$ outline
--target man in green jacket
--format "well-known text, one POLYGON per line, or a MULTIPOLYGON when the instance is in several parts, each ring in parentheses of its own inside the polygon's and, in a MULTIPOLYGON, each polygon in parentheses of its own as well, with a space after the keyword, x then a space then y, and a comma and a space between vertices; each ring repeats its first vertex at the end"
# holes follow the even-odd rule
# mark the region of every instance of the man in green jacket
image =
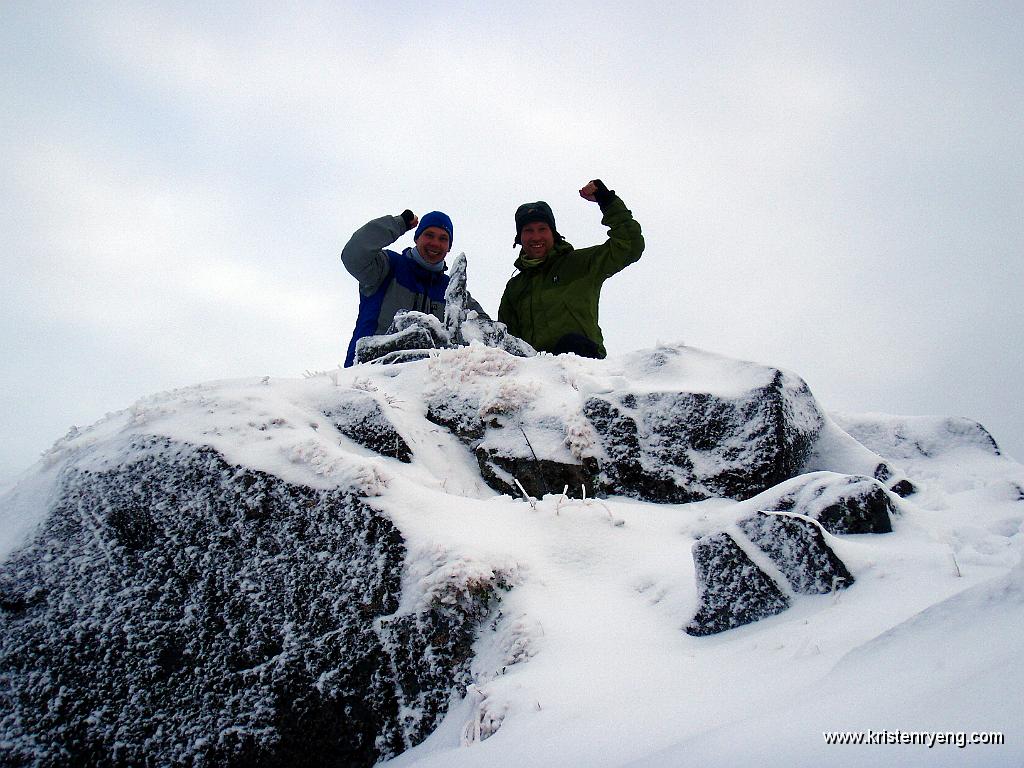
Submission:
POLYGON ((498 320, 506 325, 510 333, 525 340, 538 350, 557 354, 572 352, 584 357, 603 358, 607 356, 598 319, 600 291, 605 280, 640 258, 645 246, 640 227, 622 200, 599 180, 592 180, 580 190, 581 197, 598 204, 603 214, 602 223, 609 228, 609 239, 601 245, 576 250, 558 233, 550 206, 542 201, 521 205, 515 213, 517 232, 515 244, 523 246, 514 266, 520 271, 508 281, 500 303, 498 320))

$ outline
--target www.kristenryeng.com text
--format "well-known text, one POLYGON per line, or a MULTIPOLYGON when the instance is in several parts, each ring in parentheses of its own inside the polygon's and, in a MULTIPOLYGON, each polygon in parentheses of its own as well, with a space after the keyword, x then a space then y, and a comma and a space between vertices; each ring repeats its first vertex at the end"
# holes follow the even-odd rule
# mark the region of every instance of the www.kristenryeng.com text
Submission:
POLYGON ((1003 732, 927 731, 898 730, 872 730, 856 732, 838 732, 824 731, 823 735, 826 744, 835 745, 913 745, 931 748, 938 746, 954 746, 962 749, 969 746, 990 745, 1005 745, 1005 738, 1003 732))

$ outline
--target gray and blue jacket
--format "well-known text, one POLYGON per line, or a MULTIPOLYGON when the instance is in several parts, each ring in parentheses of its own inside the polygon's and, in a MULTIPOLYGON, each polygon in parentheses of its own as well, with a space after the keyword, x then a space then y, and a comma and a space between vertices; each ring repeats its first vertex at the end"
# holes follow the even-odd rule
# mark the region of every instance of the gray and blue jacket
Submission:
MULTIPOLYGON (((351 366, 354 361, 356 342, 362 337, 386 333, 396 313, 403 310, 413 310, 433 315, 444 321, 445 294, 450 279, 445 273, 446 265, 442 262, 437 271, 430 270, 415 259, 413 248, 407 248, 400 253, 385 249, 407 231, 402 216, 385 216, 373 220, 356 230, 340 255, 345 268, 359 281, 360 304, 355 328, 346 354, 345 367, 351 366)), ((487 317, 482 307, 468 295, 468 307, 487 317)))

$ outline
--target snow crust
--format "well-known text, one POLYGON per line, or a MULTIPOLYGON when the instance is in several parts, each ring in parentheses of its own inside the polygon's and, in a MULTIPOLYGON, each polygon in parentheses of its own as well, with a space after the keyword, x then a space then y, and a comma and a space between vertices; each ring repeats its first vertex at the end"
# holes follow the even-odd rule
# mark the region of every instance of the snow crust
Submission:
POLYGON ((136 435, 160 435, 217 449, 226 460, 316 488, 353 486, 400 529, 408 547, 401 611, 415 611, 453 583, 466 586, 498 577, 511 588, 502 598, 501 613, 477 641, 472 684, 429 739, 387 764, 397 766, 573 766, 780 765, 1013 765, 1024 761, 1022 674, 1017 652, 1024 629, 1024 467, 996 452, 968 425, 950 429, 896 417, 831 414, 805 470, 870 475, 882 459, 907 476, 919 490, 899 503, 891 535, 828 536, 829 544, 857 579, 849 589, 830 595, 792 595, 792 608, 777 616, 718 635, 698 639, 682 632, 696 608, 692 543, 759 510, 762 498, 659 506, 621 497, 580 501, 552 495, 528 502, 497 494, 483 484, 474 455, 447 430, 423 419, 428 398, 472 391, 481 413, 529 405, 539 422, 562 426, 539 438, 577 457, 593 445, 585 424, 574 425, 566 442, 564 415, 579 408, 570 399, 635 387, 648 391, 737 393, 768 384, 771 369, 680 346, 655 349, 664 359, 653 366, 651 351, 597 361, 543 354, 523 359, 476 344, 399 366, 363 365, 297 379, 258 379, 212 382, 151 396, 57 442, 0 505, 0 558, 25 541, 42 517, 56 471, 69 464, 98 468, 136 459, 126 449, 136 435), (372 394, 414 453, 410 465, 378 455, 342 435, 324 413, 351 388, 372 394), (822 732, 867 730, 1004 731, 1003 746, 825 745, 822 732), (902 439, 912 427, 923 434, 917 441, 902 439))

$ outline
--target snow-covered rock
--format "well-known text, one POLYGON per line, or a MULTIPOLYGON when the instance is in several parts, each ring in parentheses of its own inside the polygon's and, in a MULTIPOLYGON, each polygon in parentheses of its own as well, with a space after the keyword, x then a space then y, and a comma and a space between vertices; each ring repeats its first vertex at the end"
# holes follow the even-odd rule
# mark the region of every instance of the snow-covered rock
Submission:
POLYGON ((699 605, 698 611, 686 627, 686 633, 697 636, 714 634, 778 614, 789 607, 791 601, 774 580, 759 568, 733 537, 724 532, 703 538, 694 545, 693 555, 696 568, 699 605))
POLYGON ((396 314, 388 330, 383 334, 363 337, 356 343, 355 362, 389 364, 410 362, 428 357, 430 350, 465 346, 473 343, 502 350, 512 355, 526 357, 536 355, 536 350, 525 341, 508 333, 504 324, 479 315, 477 311, 470 308, 467 286, 467 262, 464 253, 454 259, 445 296, 445 314, 443 322, 432 315, 416 311, 401 311, 396 314))
POLYGON ((767 555, 793 592, 800 594, 829 594, 852 585, 855 580, 844 564, 828 545, 821 530, 811 522, 795 515, 758 512, 738 523, 739 528, 750 542, 767 555))
POLYGON ((983 426, 969 419, 956 417, 932 417, 926 416, 912 417, 877 414, 842 414, 834 413, 830 416, 846 432, 867 448, 884 456, 903 461, 932 457, 961 449, 974 450, 997 456, 1001 453, 996 441, 983 426))
MULTIPOLYGON (((727 393, 694 391, 636 390, 591 396, 584 404, 584 412, 593 425, 603 448, 600 487, 648 501, 682 503, 713 497, 747 498, 798 474, 823 423, 823 417, 804 381, 776 369, 752 365, 734 380, 743 390, 727 393)), ((667 368, 684 380, 692 355, 676 349, 660 349, 636 361, 639 371, 667 368)))
POLYGON ((339 394, 325 410, 324 414, 341 434, 359 444, 381 455, 396 458, 405 463, 410 463, 412 454, 411 449, 388 418, 377 399, 368 392, 352 389, 339 394))
MULTIPOLYGON (((520 484, 530 496, 562 492, 567 485, 570 495, 581 495, 583 486, 590 493, 626 495, 648 501, 682 503, 714 497, 747 498, 798 474, 825 419, 805 383, 793 375, 765 366, 731 361, 684 348, 664 347, 630 356, 623 362, 628 375, 609 376, 604 383, 579 382, 570 374, 547 380, 530 377, 506 378, 508 361, 495 356, 494 371, 481 369, 480 374, 441 378, 428 401, 428 418, 451 429, 476 453, 484 478, 492 488, 513 495, 520 484)), ((465 372, 463 357, 440 356, 446 362, 465 372)), ((578 362, 582 370, 600 371, 601 363, 578 362)))
POLYGON ((826 541, 820 528, 808 518, 798 515, 759 511, 738 521, 734 530, 703 537, 694 545, 693 552, 697 578, 699 608, 685 629, 689 634, 699 636, 714 634, 778 614, 790 606, 790 594, 829 594, 853 585, 854 578, 826 541))
POLYGON ((828 531, 833 534, 888 533, 892 531, 892 516, 897 514, 897 497, 879 481, 868 477, 827 472, 806 473, 791 481, 781 484, 758 497, 759 507, 767 511, 782 511, 803 515, 817 521, 828 531))
POLYGON ((401 752, 424 738, 447 705, 451 688, 467 684, 468 660, 477 625, 489 615, 496 585, 483 581, 459 601, 435 600, 420 612, 398 613, 405 545, 393 523, 345 488, 325 490, 287 483, 267 473, 228 464, 216 451, 160 438, 139 438, 124 446, 123 459, 90 467, 69 465, 61 473, 50 515, 32 542, 9 559, 0 570, 0 663, 4 672, 3 749, 9 763, 62 764, 358 765, 401 752))
POLYGON ((428 357, 428 350, 444 348, 452 345, 452 340, 448 332, 435 316, 417 311, 402 311, 397 313, 387 331, 383 334, 362 337, 356 342, 355 355, 355 363, 377 362, 382 364, 410 362, 428 357))
MULTIPOLYGON (((790 373, 675 345, 598 361, 568 356, 520 356, 466 338, 467 346, 435 350, 405 365, 359 365, 298 380, 259 379, 208 383, 153 396, 59 441, 0 505, 0 763, 366 765, 392 755, 396 765, 547 765, 621 765, 751 713, 767 702, 751 692, 805 690, 843 655, 962 590, 1006 573, 1019 559, 1024 512, 1021 467, 964 432, 944 450, 908 451, 905 440, 870 439, 855 417, 826 416, 801 380, 790 373), (904 480, 920 490, 903 500, 894 491, 904 480)), ((885 434, 884 417, 869 417, 874 433, 885 434)))

